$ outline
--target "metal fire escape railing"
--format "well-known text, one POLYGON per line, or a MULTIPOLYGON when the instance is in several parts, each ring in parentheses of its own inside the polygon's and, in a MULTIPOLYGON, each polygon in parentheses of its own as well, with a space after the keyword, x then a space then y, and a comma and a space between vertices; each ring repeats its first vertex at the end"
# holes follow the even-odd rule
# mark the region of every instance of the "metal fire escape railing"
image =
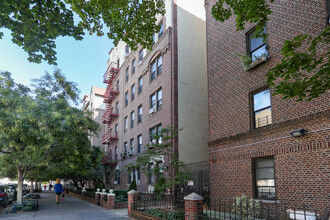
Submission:
POLYGON ((119 94, 119 86, 117 85, 113 86, 113 82, 119 71, 120 70, 116 68, 117 64, 113 62, 111 62, 106 71, 103 77, 103 82, 107 84, 106 93, 105 91, 104 97, 104 101, 106 104, 106 110, 103 116, 102 117, 102 123, 107 124, 107 128, 105 133, 102 138, 102 144, 110 144, 111 142, 112 137, 116 137, 115 138, 116 141, 118 135, 114 136, 111 133, 111 124, 113 120, 117 117, 118 117, 118 109, 114 109, 112 106, 112 102, 115 97, 119 94))

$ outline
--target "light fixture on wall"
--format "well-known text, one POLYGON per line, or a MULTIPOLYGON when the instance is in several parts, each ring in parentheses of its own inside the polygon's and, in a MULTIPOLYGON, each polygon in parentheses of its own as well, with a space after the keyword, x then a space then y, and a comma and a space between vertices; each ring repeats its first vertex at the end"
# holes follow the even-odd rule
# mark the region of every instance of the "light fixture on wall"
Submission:
POLYGON ((306 133, 307 133, 305 129, 298 129, 296 130, 290 131, 290 135, 293 137, 298 137, 306 135, 306 133))

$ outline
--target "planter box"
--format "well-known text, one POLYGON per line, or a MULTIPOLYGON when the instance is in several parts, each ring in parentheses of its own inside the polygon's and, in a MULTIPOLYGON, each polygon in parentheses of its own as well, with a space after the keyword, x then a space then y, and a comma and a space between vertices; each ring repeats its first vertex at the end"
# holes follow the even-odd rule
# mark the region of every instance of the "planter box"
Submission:
POLYGON ((259 58, 248 65, 242 65, 244 70, 247 71, 248 71, 254 68, 267 61, 270 57, 268 55, 264 55, 260 57, 259 58))

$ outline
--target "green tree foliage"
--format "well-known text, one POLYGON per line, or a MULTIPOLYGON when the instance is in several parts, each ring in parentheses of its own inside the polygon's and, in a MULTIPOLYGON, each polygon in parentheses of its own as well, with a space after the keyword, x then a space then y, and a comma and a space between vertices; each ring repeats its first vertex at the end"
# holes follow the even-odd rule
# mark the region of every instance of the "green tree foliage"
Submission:
POLYGON ((296 97, 298 102, 304 100, 309 101, 320 96, 322 94, 326 93, 330 88, 330 54, 329 50, 324 50, 330 42, 330 27, 329 27, 315 37, 304 35, 298 35, 292 40, 286 40, 281 51, 283 57, 280 63, 279 63, 267 73, 267 81, 274 89, 274 95, 279 94, 283 95, 283 98, 292 98, 296 97), (300 49, 307 44, 309 49, 305 50, 300 49), (323 47, 323 52, 319 50, 323 47))
MULTIPOLYGON (((138 0, 92 0, 88 1, 82 0, 23 0, 19 1, 5 0, 0 0, 0 28, 6 28, 12 31, 12 41, 23 48, 29 54, 28 61, 39 63, 44 60, 51 64, 56 64, 56 49, 55 39, 60 36, 68 36, 73 37, 77 40, 83 40, 84 30, 91 34, 95 33, 99 36, 104 35, 103 30, 106 29, 108 37, 114 40, 115 45, 121 40, 129 44, 130 48, 135 48, 139 44, 145 47, 151 47, 153 34, 159 28, 156 24, 156 14, 164 14, 163 1, 146 0, 142 1, 138 0), (74 20, 74 11, 79 17, 79 22, 74 20)), ((0 39, 4 33, 0 31, 0 39)))
POLYGON ((135 179, 132 181, 131 182, 129 188, 128 192, 129 191, 134 190, 137 190, 137 185, 135 179))
MULTIPOLYGON (((325 52, 319 52, 325 49, 329 43, 329 26, 320 33, 317 33, 313 36, 299 35, 290 40, 286 40, 281 51, 283 56, 281 62, 279 63, 267 73, 267 81, 274 90, 273 95, 280 94, 284 99, 289 98, 294 98, 298 101, 309 101, 327 92, 330 87, 330 78, 329 49, 325 52)), ((236 15, 236 22, 237 30, 244 30, 245 24, 250 23, 255 24, 256 30, 255 37, 261 37, 265 38, 267 34, 263 32, 265 26, 266 28, 269 17, 272 12, 270 6, 275 1, 257 0, 218 0, 212 8, 212 14, 215 19, 223 22, 229 19, 232 15, 236 15)))
MULTIPOLYGON (((68 82, 58 69, 51 75, 47 73, 41 79, 35 80, 33 88, 29 88, 20 84, 15 83, 9 72, 0 72, 0 150, 1 158, 7 166, 2 167, 1 172, 12 175, 15 168, 18 181, 18 203, 22 203, 22 184, 28 173, 32 174, 36 174, 50 169, 52 160, 56 160, 60 163, 61 156, 67 158, 77 158, 71 162, 76 165, 87 159, 81 156, 90 149, 90 143, 87 135, 96 131, 98 124, 88 117, 81 111, 75 108, 70 106, 70 102, 76 102, 78 98, 77 89, 74 83, 68 82)), ((51 171, 44 174, 54 173, 62 167, 55 167, 51 171)), ((40 179, 46 179, 46 175, 43 177, 37 177, 40 179)), ((53 179, 61 176, 54 176, 48 179, 53 179)))
POLYGON ((173 193, 176 186, 183 185, 190 179, 191 179, 183 161, 179 160, 173 145, 174 138, 177 136, 179 131, 173 129, 169 127, 161 129, 159 133, 154 134, 152 137, 154 141, 150 143, 145 146, 147 150, 140 154, 136 160, 134 164, 128 164, 127 167, 139 167, 142 172, 143 173, 148 176, 153 175, 166 178, 159 178, 166 181, 159 186, 162 190, 168 190, 173 197, 173 193))

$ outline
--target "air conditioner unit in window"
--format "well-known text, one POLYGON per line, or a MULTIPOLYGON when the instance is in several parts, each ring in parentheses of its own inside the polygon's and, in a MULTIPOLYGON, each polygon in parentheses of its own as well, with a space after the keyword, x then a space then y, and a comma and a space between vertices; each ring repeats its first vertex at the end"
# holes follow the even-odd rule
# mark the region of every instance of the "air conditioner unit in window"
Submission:
POLYGON ((114 184, 118 184, 118 182, 116 181, 114 181, 114 184))
POLYGON ((126 158, 126 152, 122 153, 121 152, 121 157, 124 158, 126 158))
POLYGON ((151 108, 150 110, 149 108, 149 113, 150 115, 154 113, 155 112, 155 108, 151 108))
POLYGON ((136 182, 137 184, 141 184, 141 180, 137 180, 136 182))
POLYGON ((148 149, 150 149, 154 148, 153 143, 154 142, 149 142, 148 147, 148 149))
POLYGON ((133 155, 133 151, 128 151, 128 155, 131 156, 133 155))

